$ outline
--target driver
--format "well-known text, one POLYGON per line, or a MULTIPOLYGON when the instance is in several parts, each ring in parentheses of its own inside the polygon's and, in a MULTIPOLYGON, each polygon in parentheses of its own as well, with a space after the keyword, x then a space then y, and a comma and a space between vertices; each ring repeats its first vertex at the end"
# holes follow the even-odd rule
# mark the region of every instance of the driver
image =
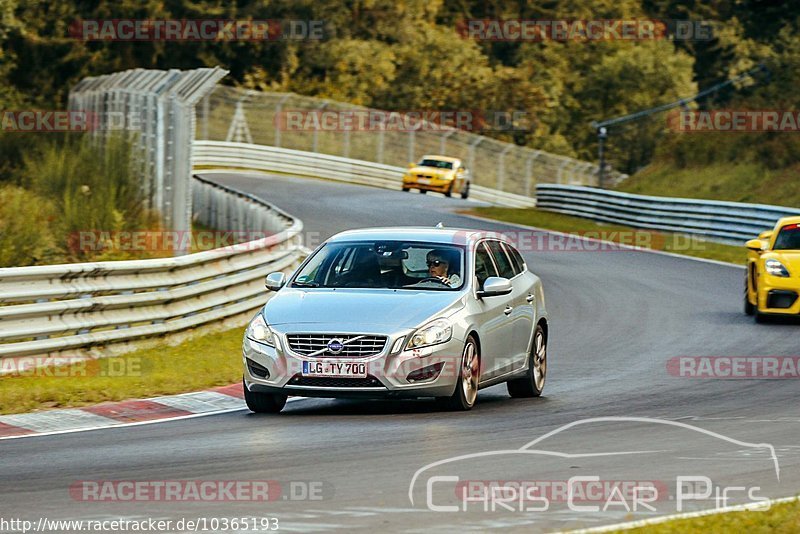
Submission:
POLYGON ((452 255, 449 251, 441 249, 434 249, 427 254, 426 261, 429 271, 429 276, 439 278, 444 283, 451 287, 456 287, 461 284, 461 280, 458 274, 454 272, 458 267, 455 262, 451 262, 452 255), (451 272, 451 265, 453 265, 453 269, 451 272))

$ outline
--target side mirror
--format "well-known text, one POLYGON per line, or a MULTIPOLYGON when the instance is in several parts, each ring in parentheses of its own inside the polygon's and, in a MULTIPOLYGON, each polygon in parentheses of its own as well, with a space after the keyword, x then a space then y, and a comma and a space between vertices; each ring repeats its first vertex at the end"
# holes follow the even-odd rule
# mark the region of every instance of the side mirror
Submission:
POLYGON ((413 162, 411 162, 408 164, 408 168, 410 169, 413 168, 417 166, 417 164, 413 162))
POLYGON ((747 249, 754 251, 760 252, 765 249, 765 242, 760 239, 752 239, 747 241, 745 245, 747 249))
POLYGON ((286 275, 282 272, 273 272, 266 276, 265 283, 267 289, 271 291, 277 291, 282 288, 285 284, 286 280, 286 275))
POLYGON ((761 232, 758 237, 759 239, 768 240, 771 238, 774 232, 773 230, 766 230, 768 231, 761 232))
POLYGON ((484 283, 483 290, 477 292, 478 298, 506 295, 511 293, 513 288, 510 280, 502 277, 488 277, 484 283))

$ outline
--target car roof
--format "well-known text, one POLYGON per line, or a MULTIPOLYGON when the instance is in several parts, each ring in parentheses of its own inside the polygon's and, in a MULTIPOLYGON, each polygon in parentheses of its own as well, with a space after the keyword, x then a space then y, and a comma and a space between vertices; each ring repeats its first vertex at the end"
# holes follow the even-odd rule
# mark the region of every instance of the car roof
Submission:
POLYGON ((510 244, 509 240, 500 233, 480 230, 459 228, 437 228, 417 226, 413 227, 388 227, 366 228, 341 232, 331 237, 328 242, 364 241, 375 240, 400 241, 416 241, 440 244, 468 245, 484 238, 498 239, 510 244))
POLYGON ((458 162, 461 160, 458 158, 451 157, 439 155, 424 155, 423 154, 422 159, 432 159, 450 162, 458 162))
POLYGON ((776 227, 782 227, 789 224, 800 224, 800 216, 792 216, 788 217, 784 217, 778 220, 776 227))

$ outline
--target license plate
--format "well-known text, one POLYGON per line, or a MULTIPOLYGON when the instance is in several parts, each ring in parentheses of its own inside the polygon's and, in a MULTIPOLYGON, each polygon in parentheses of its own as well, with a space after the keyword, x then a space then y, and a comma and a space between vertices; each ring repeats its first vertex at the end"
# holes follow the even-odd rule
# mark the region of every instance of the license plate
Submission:
POLYGON ((422 185, 426 185, 430 184, 430 179, 417 178, 417 182, 422 185))
POLYGON ((303 361, 303 366, 302 375, 312 377, 340 377, 363 378, 367 377, 366 363, 321 361, 315 362, 303 361))

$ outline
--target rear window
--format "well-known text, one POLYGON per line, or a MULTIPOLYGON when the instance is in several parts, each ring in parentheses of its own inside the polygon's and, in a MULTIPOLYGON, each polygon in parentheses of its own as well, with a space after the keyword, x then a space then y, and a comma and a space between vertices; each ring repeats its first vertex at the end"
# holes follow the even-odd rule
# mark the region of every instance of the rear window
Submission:
POLYGON ((796 224, 793 224, 782 227, 775 241, 774 250, 800 250, 800 225, 796 224))
POLYGON ((525 264, 524 260, 519 252, 512 246, 506 243, 502 243, 511 260, 515 273, 524 272, 525 268, 525 264))
POLYGON ((510 279, 515 275, 513 267, 508 257, 503 249, 502 249, 499 241, 489 240, 488 244, 497 265, 499 272, 499 276, 510 279))

